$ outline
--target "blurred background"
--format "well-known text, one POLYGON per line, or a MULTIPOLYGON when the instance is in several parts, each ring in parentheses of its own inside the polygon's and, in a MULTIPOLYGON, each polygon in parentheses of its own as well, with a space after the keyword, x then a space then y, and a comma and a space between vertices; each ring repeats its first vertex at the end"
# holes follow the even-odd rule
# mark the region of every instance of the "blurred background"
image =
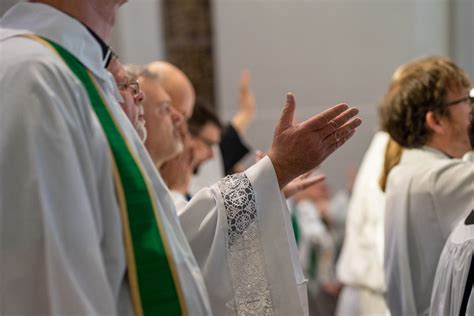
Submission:
MULTIPOLYGON (((246 138, 253 148, 265 151, 269 148, 275 123, 279 116, 287 91, 295 92, 297 104, 297 119, 302 120, 330 105, 345 102, 359 107, 364 123, 354 138, 322 165, 321 169, 328 177, 330 189, 336 191, 344 187, 347 169, 359 163, 373 134, 378 128, 376 105, 385 92, 389 80, 396 67, 416 57, 433 54, 450 56, 474 78, 474 0, 160 0, 133 0, 122 6, 111 42, 113 48, 125 63, 145 63, 160 59, 169 60, 187 73, 195 86, 199 97, 212 103, 224 121, 229 120, 238 109, 238 82, 242 69, 249 69, 252 77, 252 87, 257 103, 257 114, 246 138)), ((0 14, 19 1, 1 0, 0 14)))

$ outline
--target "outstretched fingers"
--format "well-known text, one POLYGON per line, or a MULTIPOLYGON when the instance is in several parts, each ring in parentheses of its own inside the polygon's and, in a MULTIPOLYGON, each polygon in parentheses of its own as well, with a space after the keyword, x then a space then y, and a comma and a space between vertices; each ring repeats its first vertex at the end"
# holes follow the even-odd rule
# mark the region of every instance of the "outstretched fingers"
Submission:
POLYGON ((328 109, 321 113, 310 118, 302 123, 303 128, 308 129, 314 131, 318 130, 326 126, 332 120, 333 120, 347 110, 348 108, 347 104, 342 103, 334 106, 328 109))
POLYGON ((345 124, 355 117, 359 112, 360 111, 356 108, 350 108, 332 120, 329 121, 327 125, 319 130, 318 131, 318 135, 323 139, 324 139, 335 132, 345 124))
POLYGON ((306 179, 304 179, 301 181, 298 189, 301 190, 303 190, 317 183, 321 182, 327 178, 323 175, 317 175, 306 179))
POLYGON ((352 119, 339 128, 333 133, 329 135, 325 138, 323 142, 327 145, 327 151, 331 153, 344 144, 347 140, 351 138, 355 133, 356 128, 361 125, 362 122, 360 118, 357 117, 352 119))
MULTIPOLYGON (((283 192, 286 198, 290 198, 291 197, 298 192, 302 191, 311 186, 324 180, 325 176, 324 175, 320 175, 309 177, 305 174, 293 180, 289 183, 287 184, 283 190, 283 192)), ((311 170, 308 174, 312 173, 312 171, 311 170)))

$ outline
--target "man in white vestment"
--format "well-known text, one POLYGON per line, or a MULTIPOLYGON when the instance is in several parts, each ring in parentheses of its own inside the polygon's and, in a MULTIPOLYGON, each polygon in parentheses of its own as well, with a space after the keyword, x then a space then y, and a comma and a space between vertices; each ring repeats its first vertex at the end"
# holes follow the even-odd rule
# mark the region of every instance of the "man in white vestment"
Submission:
MULTIPOLYGON (((354 184, 353 192, 351 197, 346 225, 346 235, 337 266, 337 274, 339 279, 344 285, 338 301, 337 315, 343 316, 348 314, 357 315, 390 315, 389 311, 385 301, 385 285, 383 265, 385 189, 387 176, 392 164, 398 163, 401 153, 401 147, 394 142, 386 132, 380 131, 375 134, 362 162, 354 184)), ((403 68, 399 68, 393 75, 389 87, 390 91, 398 89, 398 82, 404 75, 403 68)))
MULTIPOLYGON (((474 279, 474 191, 472 201, 468 210, 471 209, 467 216, 460 221, 450 236, 444 247, 439 260, 434 282, 431 300, 430 315, 434 316, 453 315, 474 315, 474 293, 473 289, 474 279)), ((471 116, 470 139, 472 150, 464 156, 467 161, 474 164, 474 160, 471 160, 474 149, 474 116, 471 116)), ((474 100, 474 90, 471 90, 471 96, 474 100)))
POLYGON ((378 182, 383 165, 384 154, 389 138, 387 133, 380 131, 374 137, 364 157, 354 184, 354 187, 349 206, 346 225, 346 235, 337 265, 337 277, 344 285, 338 301, 337 315, 343 316, 349 313, 353 315, 389 315, 384 298, 385 286, 383 268, 383 226, 385 197, 378 182))
POLYGON ((91 105, 85 86, 55 51, 41 41, 24 35, 34 34, 63 48, 87 71, 118 131, 127 146, 139 173, 153 193, 150 197, 160 223, 160 235, 169 242, 166 255, 172 266, 174 285, 178 290, 182 313, 194 315, 258 314, 299 315, 307 313, 306 292, 288 212, 280 191, 288 182, 319 164, 352 136, 361 121, 355 117, 357 110, 341 104, 298 125, 292 125, 295 106, 294 95, 288 94, 281 118, 276 127, 272 148, 267 156, 245 172, 222 180, 211 188, 201 191, 178 218, 168 191, 132 125, 118 104, 119 92, 112 76, 105 68, 109 51, 103 40, 109 38, 117 11, 124 1, 104 0, 45 0, 17 4, 2 17, 0 35, 2 61, 0 65, 1 107, 0 126, 0 313, 7 315, 45 314, 50 315, 131 315, 136 308, 136 289, 131 286, 123 237, 122 209, 114 181, 114 159, 106 133, 91 105), (188 245, 200 250, 195 258, 188 245))
POLYGON ((398 88, 388 92, 383 100, 382 124, 394 140, 405 148, 399 164, 393 168, 389 174, 386 192, 384 269, 387 289, 386 300, 392 315, 427 315, 430 307, 430 300, 436 268, 443 247, 449 235, 459 221, 466 213, 474 195, 474 165, 459 159, 471 149, 469 139, 470 116, 473 110, 472 104, 469 94, 471 83, 465 72, 448 59, 439 57, 429 57, 414 61, 404 66, 404 76, 400 79, 398 88))
POLYGON ((158 171, 164 162, 178 155, 183 149, 183 142, 180 133, 180 127, 184 122, 181 115, 172 106, 170 97, 160 84, 157 76, 144 70, 138 77, 138 81, 146 97, 143 103, 146 126, 148 136, 144 144, 158 171))
POLYGON ((141 141, 145 141, 147 137, 147 131, 145 127, 145 120, 143 114, 143 104, 144 95, 140 88, 139 83, 134 79, 130 78, 129 74, 120 61, 117 56, 113 55, 107 68, 114 78, 122 99, 119 103, 140 137, 141 141))

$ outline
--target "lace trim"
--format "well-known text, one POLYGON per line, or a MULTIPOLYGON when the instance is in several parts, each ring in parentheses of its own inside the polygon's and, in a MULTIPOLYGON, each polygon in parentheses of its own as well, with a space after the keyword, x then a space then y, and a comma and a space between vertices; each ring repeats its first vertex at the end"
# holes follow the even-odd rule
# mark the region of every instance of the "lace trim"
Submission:
POLYGON ((236 310, 238 315, 244 316, 249 315, 274 315, 268 282, 266 275, 262 247, 259 236, 255 195, 250 182, 244 173, 228 176, 220 181, 218 185, 223 199, 227 217, 227 228, 228 236, 227 240, 228 258, 235 298, 226 304, 229 309, 236 310))

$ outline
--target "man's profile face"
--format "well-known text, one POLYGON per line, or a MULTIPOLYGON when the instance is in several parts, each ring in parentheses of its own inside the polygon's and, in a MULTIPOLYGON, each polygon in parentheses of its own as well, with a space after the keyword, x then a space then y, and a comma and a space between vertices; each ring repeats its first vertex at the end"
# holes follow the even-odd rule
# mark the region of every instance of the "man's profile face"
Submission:
POLYGON ((122 108, 139 135, 143 142, 146 138, 145 120, 143 114, 143 108, 142 104, 144 97, 143 93, 140 89, 138 82, 131 82, 125 69, 117 57, 113 57, 108 67, 109 72, 112 74, 115 80, 120 94, 123 100, 119 103, 122 108))
POLYGON ((144 114, 147 131, 147 138, 145 145, 151 156, 157 162, 163 162, 170 159, 180 153, 183 147, 179 127, 182 121, 179 115, 177 115, 176 110, 171 107, 171 99, 164 89, 155 80, 141 77, 139 81, 146 96, 144 103, 144 114))
POLYGON ((464 88, 457 91, 449 91, 446 98, 448 106, 448 116, 444 119, 447 123, 446 128, 446 134, 450 140, 454 151, 460 157, 471 150, 470 133, 472 126, 472 117, 474 108, 469 98, 470 88, 464 88), (455 101, 463 100, 459 102, 455 101))
POLYGON ((118 88, 119 92, 122 97, 123 101, 119 103, 122 108, 129 119, 133 125, 135 118, 135 113, 134 106, 135 108, 135 103, 132 92, 128 87, 129 79, 125 70, 123 66, 118 59, 114 57, 109 64, 108 69, 114 78, 118 88))
POLYGON ((474 150, 474 111, 471 115, 471 121, 468 134, 469 134, 469 137, 471 146, 471 150, 474 150))
POLYGON ((221 131, 219 127, 209 121, 208 123, 203 126, 198 135, 192 137, 193 142, 196 167, 197 170, 200 165, 204 162, 213 158, 214 154, 213 148, 220 143, 221 131))

